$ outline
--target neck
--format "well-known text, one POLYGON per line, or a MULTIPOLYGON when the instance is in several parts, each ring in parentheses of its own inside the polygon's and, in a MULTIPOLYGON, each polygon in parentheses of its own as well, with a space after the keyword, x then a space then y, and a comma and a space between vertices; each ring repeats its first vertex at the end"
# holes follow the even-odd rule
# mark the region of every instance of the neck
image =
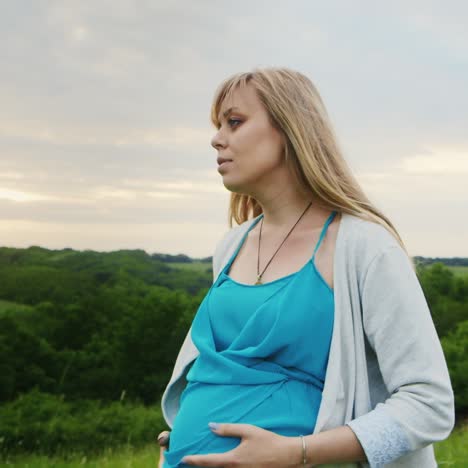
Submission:
POLYGON ((262 208, 263 216, 263 226, 264 232, 280 230, 293 225, 311 202, 313 202, 301 221, 302 225, 305 218, 312 220, 322 219, 325 213, 329 212, 329 209, 316 197, 312 194, 306 194, 302 193, 296 189, 296 183, 286 168, 285 170, 274 175, 276 177, 271 177, 267 182, 263 181, 260 188, 246 192, 256 200, 262 208))
POLYGON ((276 194, 270 197, 266 197, 256 198, 262 209, 264 217, 262 223, 267 232, 270 229, 276 230, 277 228, 284 229, 285 226, 292 226, 308 207, 311 202, 313 204, 308 208, 304 217, 314 216, 310 213, 324 212, 318 201, 312 196, 306 197, 296 192, 285 193, 284 191, 276 194))

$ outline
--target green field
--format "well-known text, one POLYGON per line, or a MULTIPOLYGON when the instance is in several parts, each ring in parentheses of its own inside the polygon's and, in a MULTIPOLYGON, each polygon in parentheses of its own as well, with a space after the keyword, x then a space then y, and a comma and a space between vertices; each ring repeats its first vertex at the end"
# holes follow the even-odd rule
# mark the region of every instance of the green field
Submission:
POLYGON ((124 448, 119 450, 107 451, 99 457, 91 458, 81 455, 76 455, 72 456, 68 459, 33 455, 27 456, 21 456, 4 461, 2 466, 29 468, 77 468, 82 466, 97 468, 103 467, 114 468, 156 468, 159 458, 159 447, 155 444, 142 449, 124 448))
POLYGON ((0 300, 0 315, 6 311, 7 310, 23 311, 27 311, 32 309, 32 307, 27 305, 15 303, 10 301, 0 300))
MULTIPOLYGON (((211 263, 197 262, 186 263, 184 262, 173 262, 165 264, 171 268, 189 271, 196 273, 207 271, 207 273, 211 271, 211 263)), ((456 276, 468 276, 468 266, 446 266, 452 271, 453 271, 456 276)))
MULTIPOLYGON (((32 468, 78 468, 84 466, 97 468, 101 467, 124 468, 156 468, 159 455, 159 449, 155 443, 143 449, 137 450, 129 448, 119 450, 109 451, 99 457, 89 459, 84 456, 77 455, 67 460, 60 458, 51 458, 43 456, 23 456, 5 461, 5 466, 21 468, 31 467, 32 468)), ((454 430, 450 437, 446 440, 435 444, 435 448, 436 456, 439 466, 444 467, 445 466, 453 468, 467 468, 466 460, 468 460, 468 424, 465 423, 454 430)))
POLYGON ((468 266, 448 266, 448 268, 452 271, 453 271, 456 276, 463 276, 468 275, 468 266))
POLYGON ((178 269, 182 269, 190 271, 197 273, 201 271, 211 271, 211 265, 210 263, 200 262, 192 262, 188 263, 182 262, 172 262, 170 263, 166 263, 166 265, 172 268, 178 269))

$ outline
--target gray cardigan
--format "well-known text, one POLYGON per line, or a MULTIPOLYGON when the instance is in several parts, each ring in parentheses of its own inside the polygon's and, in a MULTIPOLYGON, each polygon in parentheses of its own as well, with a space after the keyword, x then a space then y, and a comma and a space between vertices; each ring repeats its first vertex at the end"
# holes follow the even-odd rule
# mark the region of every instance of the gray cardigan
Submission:
MULTIPOLYGON (((437 466, 432 443, 447 438, 454 426, 454 397, 444 355, 424 295, 409 258, 395 239, 384 227, 343 212, 338 229, 334 259, 334 290, 335 312, 332 339, 322 398, 314 433, 345 425, 351 427, 362 445, 369 463, 351 463, 344 466, 399 467, 429 468, 437 466)), ((171 378, 163 394, 161 405, 165 421, 171 428, 179 407, 179 397, 187 382, 185 376, 199 353, 191 340, 190 329, 179 352, 171 378)), ((230 229, 218 245, 213 257, 213 270, 215 279, 238 245, 243 235, 255 220, 250 220, 230 229)))

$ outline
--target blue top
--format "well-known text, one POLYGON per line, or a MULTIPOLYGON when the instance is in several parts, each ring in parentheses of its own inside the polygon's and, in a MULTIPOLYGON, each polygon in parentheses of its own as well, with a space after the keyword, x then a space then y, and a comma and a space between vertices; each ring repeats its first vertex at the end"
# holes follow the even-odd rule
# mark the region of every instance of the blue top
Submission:
POLYGON ((242 284, 229 277, 228 272, 249 232, 264 215, 260 215, 244 235, 236 250, 204 298, 193 320, 191 338, 200 353, 187 374, 188 383, 180 398, 180 407, 174 422, 170 439, 170 448, 165 453, 164 468, 191 466, 179 462, 186 455, 229 451, 240 443, 240 438, 218 436, 209 430, 208 421, 252 424, 285 436, 313 433, 321 400, 333 327, 334 303, 333 291, 323 278, 314 263, 315 255, 330 224, 336 215, 334 210, 325 223, 311 259, 298 271, 273 281, 259 285, 242 284))

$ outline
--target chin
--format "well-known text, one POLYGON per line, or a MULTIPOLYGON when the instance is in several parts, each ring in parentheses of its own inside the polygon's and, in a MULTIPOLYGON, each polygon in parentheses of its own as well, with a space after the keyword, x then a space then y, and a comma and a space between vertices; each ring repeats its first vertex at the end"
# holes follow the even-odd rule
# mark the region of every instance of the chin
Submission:
POLYGON ((223 184, 225 188, 231 192, 242 194, 246 193, 245 192, 245 187, 242 187, 241 185, 231 182, 227 181, 223 179, 223 184))

